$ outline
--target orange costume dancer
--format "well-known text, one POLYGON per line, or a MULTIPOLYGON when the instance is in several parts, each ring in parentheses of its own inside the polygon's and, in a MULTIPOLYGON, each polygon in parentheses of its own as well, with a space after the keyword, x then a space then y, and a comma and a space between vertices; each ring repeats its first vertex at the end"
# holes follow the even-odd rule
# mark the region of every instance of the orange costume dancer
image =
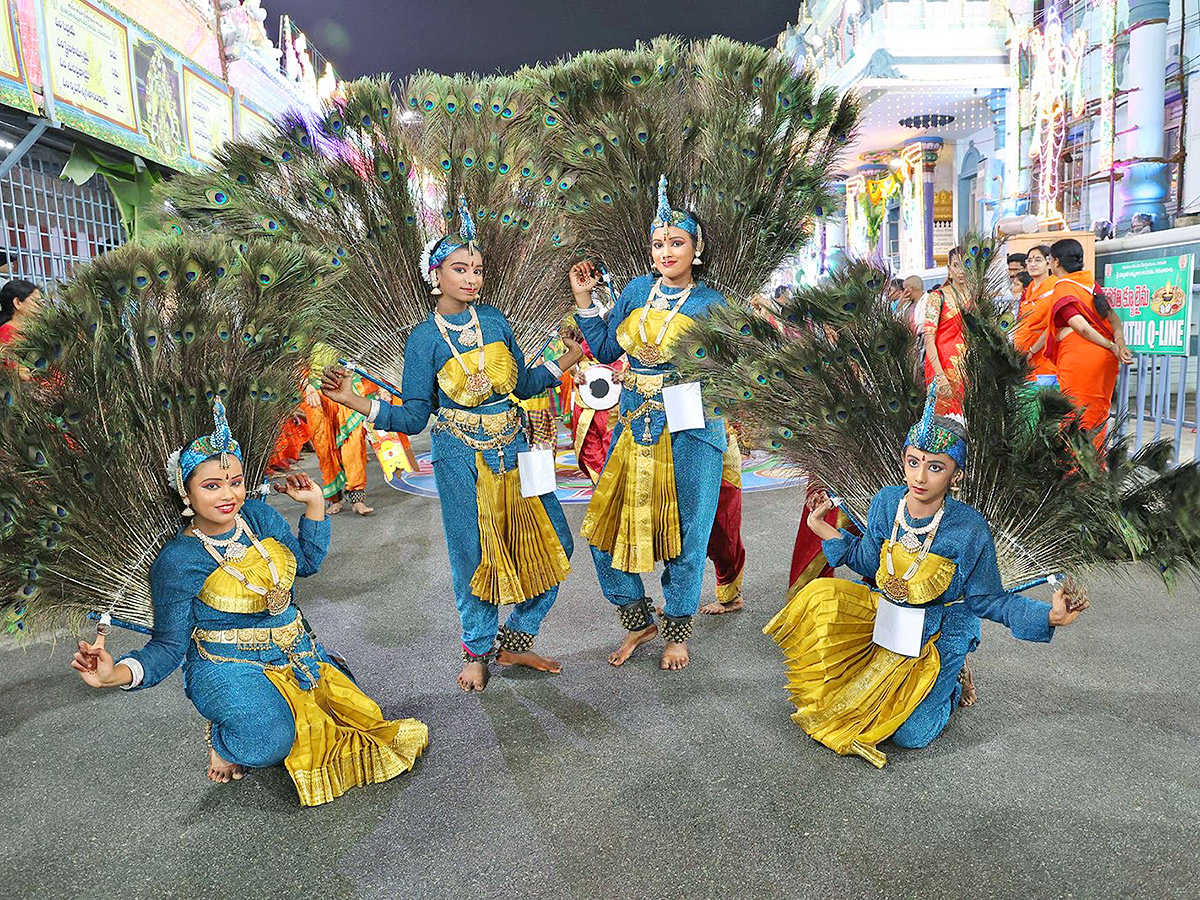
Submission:
MULTIPOLYGON (((317 391, 320 374, 326 367, 337 361, 337 352, 331 347, 319 344, 314 351, 310 367, 309 389, 306 393, 304 409, 312 434, 311 442, 318 458, 322 474, 323 494, 333 505, 331 512, 339 511, 343 493, 361 515, 374 511, 365 505, 367 454, 366 448, 365 417, 360 413, 332 402, 317 391)), ((376 388, 368 383, 359 387, 361 393, 372 393, 376 388)))
POLYGON ((1057 368, 1060 389, 1082 411, 1081 424, 1088 429, 1100 429, 1095 438, 1097 446, 1102 448, 1120 363, 1131 361, 1132 357, 1125 345, 1119 319, 1096 289, 1093 272, 1082 269, 1082 249, 1076 240, 1066 239, 1053 244, 1051 256, 1058 282, 1055 287, 1046 356, 1057 368))
MULTIPOLYGON (((1028 355, 1032 369, 1030 377, 1057 375, 1056 368, 1045 355, 1045 351, 1056 287, 1058 280, 1054 275, 1047 275, 1043 280, 1031 282, 1024 290, 1019 304, 1017 323, 1013 336, 1014 346, 1028 355)), ((1030 256, 1040 252, 1040 247, 1030 251, 1030 256)))

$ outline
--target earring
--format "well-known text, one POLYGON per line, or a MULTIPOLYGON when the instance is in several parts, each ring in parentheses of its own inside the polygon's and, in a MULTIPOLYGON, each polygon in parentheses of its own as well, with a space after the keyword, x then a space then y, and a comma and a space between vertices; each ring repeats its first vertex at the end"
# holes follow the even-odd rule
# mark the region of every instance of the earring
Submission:
POLYGON ((189 518, 195 515, 194 511, 191 506, 189 499, 185 496, 183 499, 184 507, 182 515, 189 518))
POLYGON ((959 479, 952 483, 950 490, 953 494, 957 496, 961 491, 963 487, 963 480, 959 479))
POLYGON ((439 286, 435 280, 431 293, 434 296, 440 296, 442 293, 439 286))

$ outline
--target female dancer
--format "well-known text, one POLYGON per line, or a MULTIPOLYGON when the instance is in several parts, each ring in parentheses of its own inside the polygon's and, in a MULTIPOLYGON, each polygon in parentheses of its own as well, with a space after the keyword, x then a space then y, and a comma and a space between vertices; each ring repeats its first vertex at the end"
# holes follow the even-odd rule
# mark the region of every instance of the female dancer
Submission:
POLYGON ((832 527, 825 518, 833 506, 824 492, 814 496, 807 524, 823 541, 823 551, 831 566, 847 565, 879 587, 836 578, 818 578, 797 594, 764 629, 783 650, 789 668, 789 689, 796 711, 791 718, 812 737, 842 755, 855 754, 882 768, 887 758, 875 746, 889 737, 901 747, 924 747, 941 733, 964 693, 958 677, 980 638, 980 616, 1005 624, 1019 640, 1049 642, 1055 626, 1070 624, 1088 604, 1082 595, 1077 602, 1060 586, 1049 604, 1003 590, 992 537, 984 518, 974 509, 946 495, 963 479, 967 445, 961 419, 934 415, 932 395, 922 420, 909 431, 901 461, 907 486, 883 488, 872 501, 862 537, 832 527), (906 656, 872 642, 877 615, 897 610, 906 617, 920 616, 913 632, 915 655, 906 656))
POLYGON ((82 640, 71 664, 92 688, 149 688, 166 678, 182 661, 186 694, 209 723, 209 779, 219 782, 242 779, 245 767, 264 767, 284 763, 305 806, 330 801, 355 786, 385 781, 409 770, 428 742, 427 726, 414 719, 390 721, 310 635, 293 600, 293 579, 316 573, 328 549, 330 530, 321 490, 303 473, 287 477, 286 494, 306 508, 296 537, 281 515, 263 502, 246 497, 241 450, 229 430, 221 400, 215 400, 213 434, 197 438, 168 462, 168 472, 190 522, 159 552, 150 573, 154 604, 154 635, 144 647, 113 661, 101 632, 94 645, 82 640))
POLYGON ((661 391, 678 380, 671 359, 673 346, 691 322, 726 300, 721 294, 694 278, 694 267, 702 262, 703 230, 695 214, 671 209, 666 196, 666 178, 661 178, 658 211, 650 226, 650 252, 658 277, 647 275, 634 279, 626 287, 606 320, 592 304, 592 290, 599 285, 600 275, 590 262, 580 262, 570 270, 579 326, 597 359, 609 364, 627 352, 630 367, 624 374, 620 406, 607 461, 584 518, 581 534, 590 541, 601 588, 629 633, 608 660, 617 667, 625 662, 636 647, 653 639, 658 633, 640 574, 653 571, 656 562, 665 561, 662 669, 681 670, 689 661, 687 642, 699 604, 707 546, 717 510, 726 437, 722 418, 708 418, 703 428, 669 432, 661 391))
POLYGON ((1045 356, 1056 367, 1060 389, 1081 409, 1083 427, 1098 430, 1095 440, 1098 448, 1102 448, 1119 366, 1131 363, 1134 358, 1125 343, 1121 320, 1096 288, 1095 275, 1083 269, 1084 255, 1082 246, 1077 240, 1068 238, 1055 242, 1050 249, 1051 268, 1058 279, 1053 295, 1045 356))
MULTIPOLYGON (((419 434, 432 414, 438 415, 432 434, 432 451, 455 596, 461 620, 463 668, 457 680, 463 691, 482 691, 487 683, 489 660, 551 672, 561 672, 560 663, 531 652, 532 643, 568 572, 573 545, 567 523, 554 492, 531 498, 522 497, 516 456, 528 448, 519 410, 509 395, 522 399, 540 394, 559 381, 562 371, 552 362, 528 369, 508 322, 497 308, 477 303, 484 281, 484 260, 464 201, 460 234, 434 241, 421 265, 437 304, 427 319, 414 328, 405 345, 401 405, 363 398, 354 392, 351 374, 338 365, 326 369, 321 387, 327 398, 362 413, 380 430, 419 434), (515 604, 504 626, 498 628, 498 605, 515 604)), ((558 362, 567 369, 582 357, 579 344, 564 338, 568 350, 558 362)))
POLYGON ((966 302, 966 276, 961 247, 954 247, 948 253, 948 281, 940 288, 929 293, 926 306, 924 324, 925 374, 926 386, 935 385, 944 411, 961 412, 963 391, 961 370, 966 341, 965 325, 961 314, 966 302))
POLYGON ((1045 356, 1045 348, 1049 329, 1050 315, 1057 277, 1049 272, 1050 246, 1038 245, 1029 250, 1026 256, 1025 265, 1032 282, 1025 289, 1020 300, 1017 323, 1013 338, 1016 348, 1028 354, 1032 368, 1031 377, 1056 375, 1055 368, 1045 356))

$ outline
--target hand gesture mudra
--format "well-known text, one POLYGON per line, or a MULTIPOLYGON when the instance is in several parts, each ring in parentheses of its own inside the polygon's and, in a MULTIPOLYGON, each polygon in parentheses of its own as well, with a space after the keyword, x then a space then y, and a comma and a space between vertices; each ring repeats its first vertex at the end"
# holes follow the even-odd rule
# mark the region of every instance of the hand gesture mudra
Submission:
POLYGON ((329 399, 335 402, 345 404, 346 399, 355 396, 352 375, 348 369, 338 364, 334 364, 326 367, 322 374, 321 383, 321 391, 329 399))
POLYGON ((580 308, 588 308, 592 302, 592 292, 601 282, 601 277, 599 271, 591 261, 584 260, 572 266, 570 273, 571 288, 577 304, 580 308))

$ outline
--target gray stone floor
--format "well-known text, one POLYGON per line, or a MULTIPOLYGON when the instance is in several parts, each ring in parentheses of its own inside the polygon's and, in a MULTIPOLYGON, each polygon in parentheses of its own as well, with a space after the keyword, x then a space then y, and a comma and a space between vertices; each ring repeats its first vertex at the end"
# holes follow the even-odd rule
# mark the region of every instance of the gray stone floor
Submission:
MULTIPOLYGON (((981 703, 955 715, 945 735, 923 752, 892 749, 886 770, 835 755, 811 741, 789 721, 780 657, 760 628, 782 603, 800 496, 794 489, 745 496, 747 611, 698 623, 690 669, 662 674, 647 651, 618 671, 604 661, 620 630, 598 589, 585 545, 538 644, 565 663, 561 677, 500 673, 482 696, 457 690, 457 629, 436 502, 383 487, 372 469, 375 516, 335 518, 333 547, 321 573, 301 583, 300 602, 327 645, 346 654, 362 684, 391 715, 421 717, 431 728, 431 746, 412 773, 313 810, 300 808, 283 769, 255 772, 239 785, 208 784, 200 718, 184 697, 179 673, 155 689, 133 695, 90 691, 68 670, 69 642, 0 652, 1 898, 242 898, 911 898, 1179 898, 1200 896, 1200 768, 1196 744, 1200 723, 1200 600, 1190 584, 1169 595, 1149 577, 1094 581, 1092 611, 1048 646, 1021 644, 990 623, 975 661, 981 703)), ((140 638, 121 632, 113 649, 135 645, 140 638)), ((567 516, 577 530, 584 509, 572 505, 567 516)))

